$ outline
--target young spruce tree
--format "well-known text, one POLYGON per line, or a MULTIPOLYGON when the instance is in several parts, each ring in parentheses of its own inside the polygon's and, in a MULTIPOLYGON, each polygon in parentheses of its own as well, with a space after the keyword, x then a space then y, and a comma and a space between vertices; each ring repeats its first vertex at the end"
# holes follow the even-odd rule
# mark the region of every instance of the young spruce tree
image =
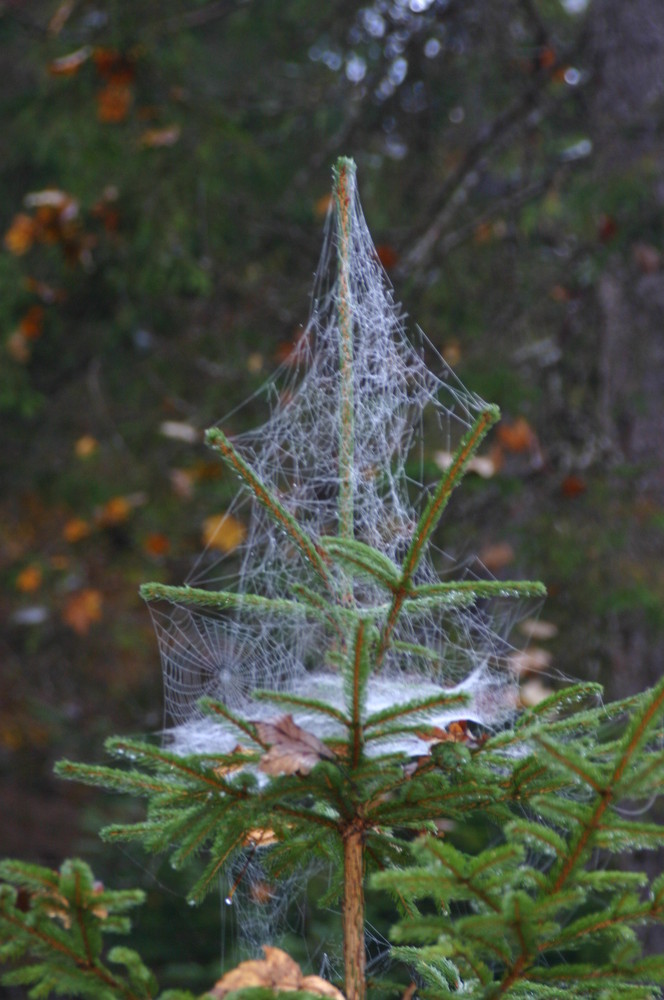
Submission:
MULTIPOLYGON (((256 433, 232 440, 214 427, 206 441, 238 479, 251 507, 245 539, 235 554, 236 577, 221 588, 148 584, 141 591, 154 609, 173 724, 163 745, 117 737, 107 743, 118 767, 60 763, 61 776, 147 798, 146 820, 103 830, 105 839, 139 841, 150 851, 169 852, 176 867, 204 852, 209 864, 190 892, 194 902, 218 887, 220 871, 243 871, 256 853, 272 882, 317 857, 331 870, 330 898, 340 900, 344 970, 340 986, 348 1000, 361 1000, 369 991, 392 997, 544 998, 565 996, 631 1000, 659 997, 664 978, 664 958, 643 956, 637 930, 664 918, 664 875, 651 884, 642 873, 622 870, 621 854, 662 845, 662 830, 633 807, 660 793, 664 779, 664 683, 639 696, 606 706, 596 684, 570 686, 520 713, 514 679, 506 664, 507 645, 492 622, 494 604, 543 595, 541 583, 443 578, 431 539, 448 502, 499 413, 454 382, 434 377, 408 342, 361 215, 352 160, 339 159, 334 171, 333 210, 310 322, 298 347, 300 381, 282 389, 269 422, 256 433), (390 892, 403 916, 394 930, 396 957, 412 982, 366 981, 365 891, 390 892), (457 431, 438 485, 426 490, 412 481, 418 426, 431 418, 457 431)), ((9 861, 0 866, 0 957, 13 966, 4 981, 31 986, 30 997, 152 998, 159 994, 153 976, 129 947, 104 950, 103 934, 129 931, 127 911, 140 902, 140 893, 105 891, 82 862, 70 861, 59 872, 9 861)), ((303 973, 283 952, 268 946, 263 960, 244 963, 214 986, 210 996, 340 995, 333 985, 303 973)))

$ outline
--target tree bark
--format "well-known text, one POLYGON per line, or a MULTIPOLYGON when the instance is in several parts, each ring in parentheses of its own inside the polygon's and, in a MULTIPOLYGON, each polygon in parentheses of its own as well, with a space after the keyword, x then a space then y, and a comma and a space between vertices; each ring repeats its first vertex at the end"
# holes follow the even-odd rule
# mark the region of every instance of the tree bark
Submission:
POLYGON ((366 987, 365 978, 366 958, 364 936, 364 860, 363 831, 353 826, 346 831, 344 838, 344 870, 343 929, 345 980, 345 989, 347 1000, 364 1000, 366 987))

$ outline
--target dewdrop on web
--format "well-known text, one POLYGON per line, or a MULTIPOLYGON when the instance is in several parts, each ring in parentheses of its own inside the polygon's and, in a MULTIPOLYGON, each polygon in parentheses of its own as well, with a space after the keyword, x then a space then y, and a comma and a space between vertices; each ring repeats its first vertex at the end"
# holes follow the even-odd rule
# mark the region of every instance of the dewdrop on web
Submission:
MULTIPOLYGON (((426 538, 414 558, 414 536, 432 495, 419 474, 424 437, 452 453, 490 406, 464 388, 419 329, 413 343, 406 334, 405 318, 379 261, 360 206, 352 163, 345 163, 348 197, 331 206, 307 324, 299 343, 297 365, 284 365, 262 389, 271 415, 260 428, 228 438, 218 430, 208 431, 208 441, 238 476, 241 486, 228 514, 247 528, 237 548, 224 555, 212 544, 197 561, 186 582, 196 600, 186 590, 145 588, 149 596, 169 598, 151 605, 163 667, 168 745, 182 754, 230 753, 238 744, 238 729, 201 707, 204 696, 222 702, 233 714, 253 723, 272 723, 289 711, 295 724, 324 740, 344 739, 348 733, 334 715, 346 711, 348 694, 340 664, 352 622, 362 624, 375 666, 367 682, 362 709, 365 717, 414 700, 459 693, 461 703, 413 716, 413 731, 366 742, 367 755, 399 753, 415 756, 428 750, 415 722, 441 730, 460 718, 493 729, 515 712, 519 682, 510 666, 504 616, 496 590, 479 606, 473 580, 450 582, 449 602, 439 591, 456 566, 426 538), (343 548, 345 539, 371 547, 377 568, 353 567, 343 548), (322 717, 288 701, 288 695, 324 702, 334 711, 322 717), (396 599, 398 576, 411 554, 413 569, 406 592, 396 599), (266 688, 284 697, 278 706, 256 696, 266 688)), ((504 597, 520 596, 514 585, 506 585, 504 597)))

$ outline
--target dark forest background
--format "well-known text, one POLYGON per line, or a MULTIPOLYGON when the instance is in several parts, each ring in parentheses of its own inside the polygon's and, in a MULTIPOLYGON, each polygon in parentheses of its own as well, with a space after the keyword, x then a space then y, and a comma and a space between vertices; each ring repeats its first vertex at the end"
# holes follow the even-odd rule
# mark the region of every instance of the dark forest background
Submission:
MULTIPOLYGON (((184 886, 143 859, 99 844, 98 826, 141 808, 55 781, 51 765, 62 756, 100 761, 107 734, 155 731, 163 724, 157 644, 136 587, 148 578, 179 584, 202 547, 207 518, 223 514, 235 487, 201 445, 201 432, 250 394, 282 363, 294 364, 321 243, 333 161, 340 153, 355 157, 365 214, 397 297, 468 387, 501 406, 504 415, 487 452, 489 477, 468 482, 453 503, 438 542, 473 570, 543 579, 550 593, 521 668, 528 699, 551 687, 555 673, 604 682, 608 698, 644 688, 662 674, 664 639, 664 7, 660 0, 378 0, 372 3, 247 0, 5 0, 0 3, 0 471, 0 672, 0 853, 51 864, 79 852, 114 886, 141 883, 150 895, 139 933, 167 983, 208 985, 219 960, 218 903, 199 914, 184 911, 184 886)), ((237 432, 265 415, 250 405, 224 429, 237 432)), ((424 456, 432 468, 439 441, 424 456)))

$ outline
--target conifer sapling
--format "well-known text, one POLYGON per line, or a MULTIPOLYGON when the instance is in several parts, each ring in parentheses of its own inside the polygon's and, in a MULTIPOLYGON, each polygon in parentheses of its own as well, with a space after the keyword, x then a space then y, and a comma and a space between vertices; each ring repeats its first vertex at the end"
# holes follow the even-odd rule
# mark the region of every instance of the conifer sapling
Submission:
MULTIPOLYGON (((141 592, 150 603, 159 639, 171 726, 162 745, 115 737, 107 747, 121 762, 116 768, 62 762, 59 774, 147 798, 147 820, 104 830, 107 840, 137 840, 151 851, 169 851, 176 867, 205 851, 209 863, 190 892, 197 902, 240 860, 258 854, 271 882, 315 856, 331 870, 329 899, 340 901, 345 996, 361 1000, 369 987, 397 997, 405 989, 396 982, 367 982, 365 889, 390 891, 403 916, 394 933, 403 945, 395 953, 413 977, 408 996, 528 997, 579 996, 654 998, 664 978, 664 962, 642 956, 635 927, 663 919, 664 878, 649 887, 639 874, 594 865, 594 857, 661 843, 661 828, 620 810, 623 799, 649 798, 664 781, 661 735, 664 687, 615 705, 602 706, 598 685, 575 685, 518 716, 518 690, 495 605, 544 595, 541 583, 452 578, 432 539, 453 492, 499 413, 463 388, 450 372, 434 375, 424 362, 431 345, 411 346, 359 208, 353 161, 341 158, 334 169, 334 199, 309 323, 298 345, 297 364, 275 388, 271 417, 259 430, 236 436, 212 427, 206 441, 239 483, 239 499, 227 516, 246 526, 245 539, 221 565, 206 554, 185 587, 148 583, 141 592), (420 430, 449 435, 451 462, 438 483, 426 488, 417 477, 420 430)), ((265 952, 258 989, 279 988, 268 969, 291 967, 273 948, 265 952)), ((289 989, 317 991, 294 973, 289 989)), ((235 979, 215 995, 249 982, 235 979)))

